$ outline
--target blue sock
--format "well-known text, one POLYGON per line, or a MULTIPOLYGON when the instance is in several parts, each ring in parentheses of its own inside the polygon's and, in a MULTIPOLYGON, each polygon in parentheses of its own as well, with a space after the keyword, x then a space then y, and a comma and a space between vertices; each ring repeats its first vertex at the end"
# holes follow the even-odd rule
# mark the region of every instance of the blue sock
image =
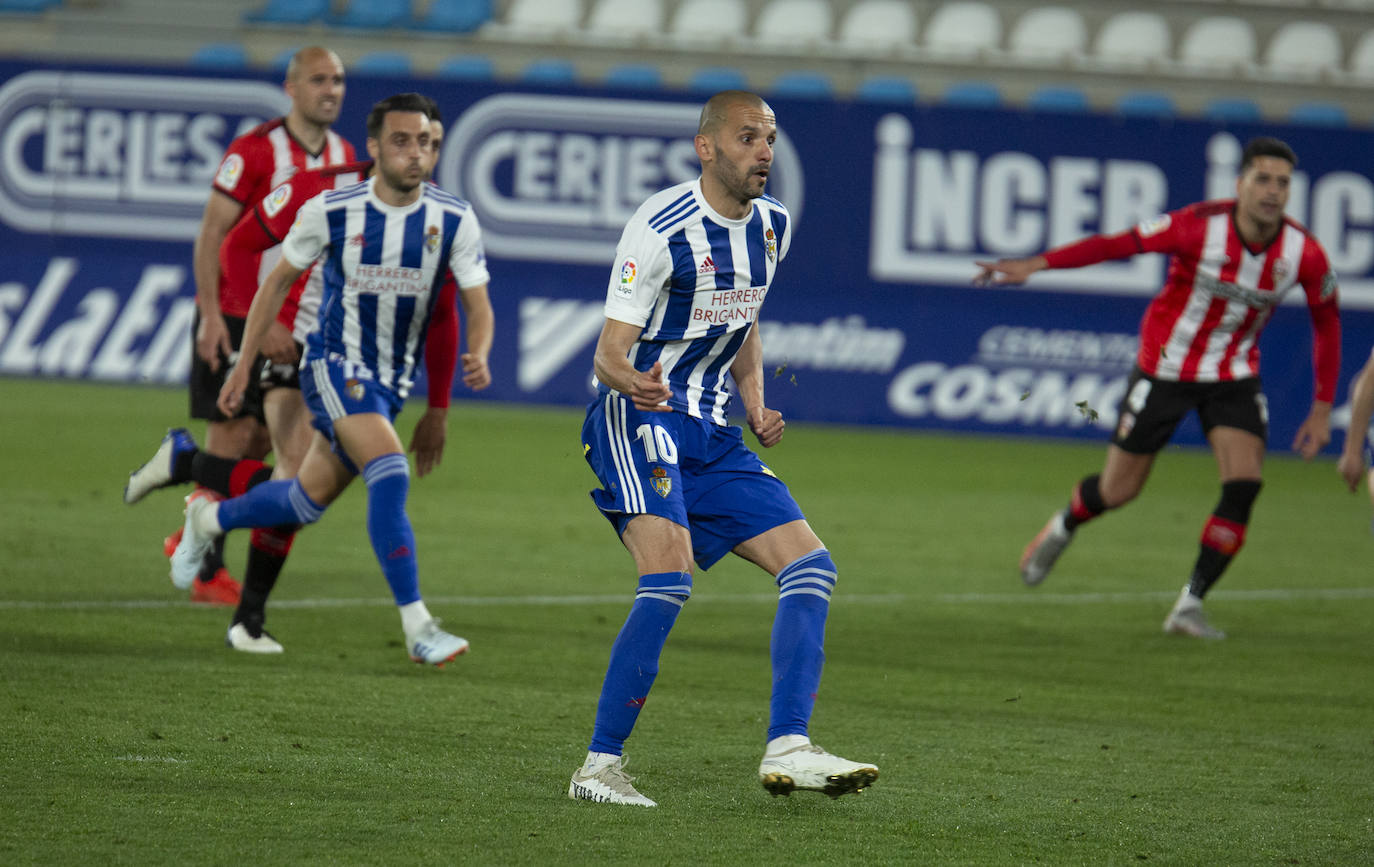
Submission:
POLYGON ((691 595, 692 577, 688 572, 668 572, 641 575, 635 600, 625 623, 613 644, 608 669, 599 701, 590 751, 620 755, 658 672, 659 658, 666 639, 682 607, 691 595))
POLYGON ((767 740, 793 734, 806 735, 819 686, 824 657, 823 647, 825 626, 831 593, 837 578, 837 570, 826 549, 820 549, 793 561, 776 576, 780 596, 770 645, 773 673, 773 687, 767 740))
POLYGON ((271 527, 287 524, 307 524, 318 521, 326 507, 314 502, 306 493, 297 479, 264 482, 255 486, 240 496, 222 501, 219 506, 218 521, 225 531, 244 528, 271 527))
POLYGON ((367 526, 373 549, 398 606, 420 600, 414 535, 406 510, 409 482, 409 470, 405 455, 392 453, 374 459, 366 464, 362 474, 368 490, 367 526))

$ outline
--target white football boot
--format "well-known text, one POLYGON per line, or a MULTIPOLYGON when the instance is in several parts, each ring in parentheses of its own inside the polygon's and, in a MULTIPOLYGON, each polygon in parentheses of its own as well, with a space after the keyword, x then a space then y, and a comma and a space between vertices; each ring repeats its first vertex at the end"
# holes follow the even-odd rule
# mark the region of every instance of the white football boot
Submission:
POLYGON ((1191 595, 1186 585, 1163 624, 1163 631, 1167 633, 1186 635, 1192 637, 1213 640, 1225 639, 1225 633, 1209 624, 1202 610, 1202 600, 1191 595))
POLYGON ((199 489, 186 497, 185 523, 182 536, 171 557, 170 576, 173 584, 180 589, 189 589, 199 573, 205 556, 215 539, 224 533, 217 520, 219 495, 205 489, 199 489))
POLYGON ((627 757, 598 753, 589 755, 583 766, 572 774, 567 797, 576 800, 586 800, 595 802, 653 807, 657 806, 656 802, 642 795, 632 785, 633 778, 624 772, 627 757))
POLYGON ((442 630, 437 619, 431 618, 413 635, 407 636, 407 645, 410 657, 414 662, 442 667, 445 663, 469 650, 469 642, 465 639, 442 630))
POLYGON ((789 747, 787 742, 773 746, 780 751, 765 754, 759 768, 759 778, 764 788, 774 796, 788 795, 795 790, 819 791, 835 799, 844 794, 861 792, 878 779, 878 768, 872 764, 855 762, 833 755, 808 741, 789 747))
POLYGON ((1046 578, 1055 562, 1072 539, 1073 533, 1064 527, 1063 512, 1056 512, 1031 542, 1026 546, 1020 561, 1020 569, 1023 582, 1028 586, 1036 586, 1046 578))

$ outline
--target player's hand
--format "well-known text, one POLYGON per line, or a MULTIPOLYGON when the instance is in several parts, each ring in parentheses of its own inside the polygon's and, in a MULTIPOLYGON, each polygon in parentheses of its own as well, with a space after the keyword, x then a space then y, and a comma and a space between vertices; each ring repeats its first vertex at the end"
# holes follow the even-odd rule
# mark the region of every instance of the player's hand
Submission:
POLYGON ((221 313, 217 311, 208 316, 202 314, 195 342, 195 348, 198 356, 209 365, 211 372, 218 372, 222 358, 227 358, 232 354, 233 348, 227 326, 221 313))
POLYGON ((981 269, 972 281, 975 286, 983 286, 1024 283, 1034 272, 1044 269, 1047 264, 1042 256, 1024 258, 1002 259, 994 261, 975 261, 975 265, 981 269))
POLYGON ((1365 475, 1365 466, 1363 457, 1360 453, 1352 454, 1343 451, 1336 468, 1350 491, 1355 493, 1358 489, 1360 480, 1365 475))
POLYGON ((784 434, 785 422, 780 412, 759 405, 747 411, 747 421, 751 430, 758 440, 761 446, 768 448, 778 443, 784 434))
POLYGON ((273 362, 280 364, 296 364, 299 360, 299 352, 295 341, 290 331, 279 321, 273 321, 262 341, 260 349, 261 354, 273 362))
POLYGON ((415 453, 417 477, 424 477, 440 464, 446 441, 447 423, 447 409, 429 407, 421 417, 415 426, 408 451, 415 453))
POLYGON ((224 415, 230 418, 236 417, 243 406, 243 399, 248 383, 248 369, 253 365, 235 364, 228 373, 217 400, 217 406, 224 415))
POLYGON ((1299 428, 1292 445, 1293 450, 1298 452, 1305 460, 1310 460, 1318 454, 1330 441, 1330 430, 1329 407, 1324 412, 1317 410, 1314 406, 1313 410, 1299 428))
POLYGON ((629 396, 637 409, 644 411, 667 412, 672 410, 666 403, 671 396, 671 389, 662 379, 662 362, 655 362, 648 371, 636 371, 630 382, 630 387, 623 392, 629 396))
POLYGON ((467 387, 475 391, 483 390, 491 384, 492 379, 486 358, 473 353, 463 353, 460 357, 463 373, 463 381, 467 387))

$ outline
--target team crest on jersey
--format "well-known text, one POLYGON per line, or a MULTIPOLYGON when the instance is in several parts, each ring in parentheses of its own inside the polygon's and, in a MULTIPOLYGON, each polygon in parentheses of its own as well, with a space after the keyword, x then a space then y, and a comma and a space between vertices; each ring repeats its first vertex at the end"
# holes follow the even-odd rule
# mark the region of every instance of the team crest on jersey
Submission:
POLYGON ((627 298, 631 297, 633 293, 633 285, 637 275, 637 261, 632 257, 627 257, 621 264, 619 281, 615 291, 619 296, 627 298))
POLYGON ((672 489, 672 479, 667 475, 667 471, 660 467, 656 467, 653 471, 653 475, 652 484, 656 492, 662 497, 666 499, 670 494, 672 489))
POLYGON ((243 173, 244 163, 242 156, 233 152, 224 159, 216 176, 215 184, 227 190, 233 190, 243 173))
POLYGON ((768 260, 771 262, 775 260, 777 247, 776 235, 773 229, 770 228, 765 231, 765 250, 768 260))
POLYGON ((1291 263, 1287 259, 1279 258, 1274 261, 1272 268, 1272 278, 1275 283, 1280 283, 1288 277, 1292 269, 1291 263))
POLYGON ((434 225, 430 225, 426 230, 425 239, 425 247, 427 251, 432 254, 438 250, 440 239, 440 231, 438 227, 434 225))
POLYGON ((357 379, 351 378, 345 381, 345 390, 352 399, 356 401, 361 400, 365 394, 365 386, 357 379))
POLYGON ((265 215, 269 218, 273 218, 278 215, 291 198, 292 189, 290 184, 283 184, 275 189, 264 201, 263 208, 265 215))

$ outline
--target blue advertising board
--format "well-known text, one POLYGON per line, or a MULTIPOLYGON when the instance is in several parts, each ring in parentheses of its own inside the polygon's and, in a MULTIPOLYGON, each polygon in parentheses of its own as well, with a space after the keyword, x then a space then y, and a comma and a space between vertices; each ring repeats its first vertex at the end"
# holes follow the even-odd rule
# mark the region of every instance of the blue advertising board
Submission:
MULTIPOLYGON (((1140 315, 1162 282, 1164 262, 1157 256, 1037 275, 1022 288, 973 288, 976 258, 1029 255, 1093 232, 1114 232, 1189 202, 1232 195, 1241 147, 1252 134, 1278 134, 1301 155, 1289 212, 1319 237, 1340 276, 1345 348, 1338 406, 1374 339, 1374 186, 1360 162, 1368 131, 977 109, 775 99, 780 135, 769 190, 792 210, 796 234, 761 317, 770 404, 794 419, 1006 434, 1104 439, 1131 367, 1140 315)), ((187 378, 194 290, 190 249, 219 156, 235 134, 289 107, 278 82, 246 74, 0 63, 0 374, 176 384, 187 378)), ((625 220, 649 193, 698 174, 692 143, 700 100, 683 95, 508 87, 489 83, 353 77, 337 130, 362 150, 366 107, 397 90, 418 90, 436 98, 446 115, 447 138, 435 180, 471 201, 484 226, 498 327, 492 386, 481 399, 582 406, 590 395, 591 359, 617 239, 625 220)), ((1298 292, 1268 325, 1261 343, 1275 447, 1285 447, 1306 413, 1312 396, 1311 329, 1298 292)), ((1200 432, 1190 424, 1176 441, 1200 443, 1200 432)))

